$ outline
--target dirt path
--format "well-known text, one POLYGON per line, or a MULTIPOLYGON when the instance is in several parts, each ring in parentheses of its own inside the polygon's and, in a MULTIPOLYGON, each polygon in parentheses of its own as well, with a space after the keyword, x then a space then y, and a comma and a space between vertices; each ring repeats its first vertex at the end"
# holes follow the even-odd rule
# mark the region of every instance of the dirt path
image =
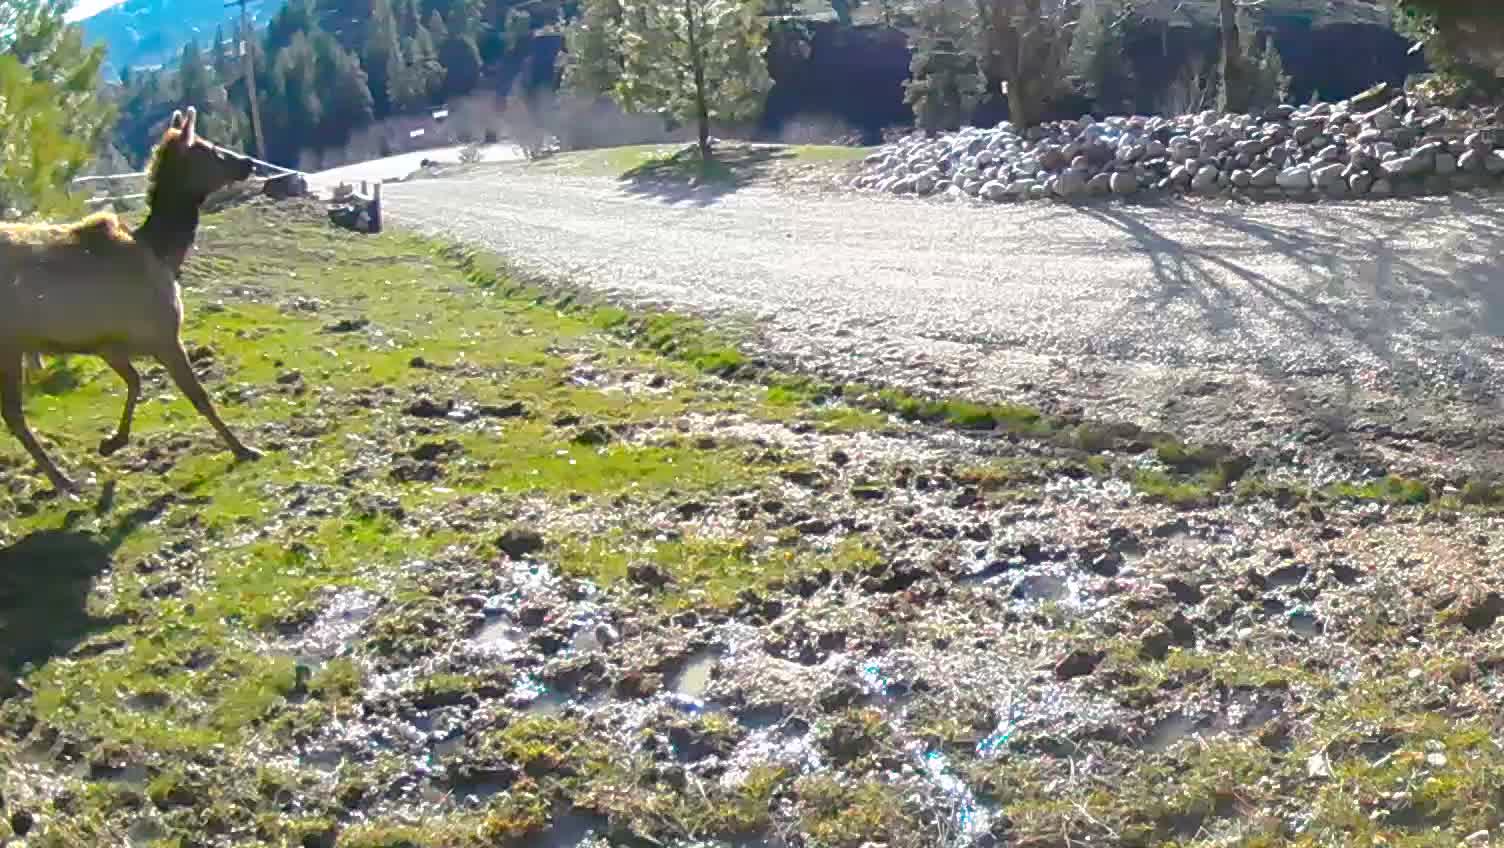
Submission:
POLYGON ((1194 438, 1252 447, 1292 443, 1318 447, 1357 464, 1444 468, 1459 460, 1475 468, 1496 466, 1504 436, 1492 421, 1504 382, 1504 298, 1499 285, 1499 199, 1471 196, 1364 204, 1240 207, 1228 205, 980 207, 828 193, 798 197, 769 188, 652 190, 602 179, 549 176, 511 170, 389 186, 388 214, 400 222, 504 251, 531 268, 573 277, 617 296, 754 319, 769 351, 834 376, 1021 400, 1174 430, 1194 438))

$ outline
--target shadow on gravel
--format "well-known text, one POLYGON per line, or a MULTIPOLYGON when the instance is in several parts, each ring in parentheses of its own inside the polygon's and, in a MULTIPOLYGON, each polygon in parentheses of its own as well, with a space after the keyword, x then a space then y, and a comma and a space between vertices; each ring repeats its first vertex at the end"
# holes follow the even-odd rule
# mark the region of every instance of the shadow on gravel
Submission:
MULTIPOLYGON (((1278 383, 1286 412, 1309 423, 1322 438, 1372 426, 1364 387, 1370 365, 1353 363, 1351 352, 1356 345, 1380 364, 1381 379, 1412 398, 1411 412, 1427 417, 1421 410, 1430 395, 1492 406, 1504 381, 1504 358, 1492 353, 1504 349, 1504 227, 1496 206, 1464 194, 1387 206, 1354 203, 1323 206, 1315 230, 1281 223, 1274 215, 1189 206, 1162 207, 1151 216, 1109 206, 1080 207, 1078 211, 1131 237, 1151 264, 1159 288, 1139 305, 1158 310, 1194 307, 1207 328, 1230 349, 1263 352, 1265 358, 1258 370, 1278 383), (1247 325, 1248 314, 1318 346, 1316 353, 1299 359, 1268 341, 1267 331, 1247 325), (1251 257, 1283 256, 1298 271, 1277 281, 1258 271, 1251 257), (1336 380, 1348 391, 1313 394, 1300 378, 1336 380), (1177 237, 1167 236, 1156 224, 1175 226, 1177 237)), ((1429 438, 1449 447, 1465 449, 1504 447, 1504 429, 1471 425, 1455 432, 1432 431, 1429 438)), ((1415 429, 1401 420, 1401 433, 1415 429)))
MULTIPOLYGON (((95 580, 111 569, 115 550, 133 530, 159 517, 173 498, 166 496, 122 515, 113 524, 98 533, 82 533, 71 528, 85 515, 81 510, 70 513, 64 528, 37 531, 0 550, 0 670, 18 668, 27 663, 41 664, 69 650, 73 643, 119 622, 109 617, 96 616, 89 609, 88 599, 95 580)), ((95 511, 104 515, 113 509, 113 487, 107 484, 95 511)))
MULTIPOLYGON (((1242 213, 1181 207, 1163 210, 1163 214, 1195 228, 1198 244, 1167 237, 1137 214, 1107 207, 1082 207, 1082 212, 1131 236, 1150 261, 1160 287, 1151 307, 1194 304, 1210 329, 1238 341, 1240 309, 1251 310, 1314 340, 1325 338, 1356 343, 1400 373, 1416 365, 1416 347, 1427 348, 1434 358, 1460 369, 1457 378, 1489 382, 1504 379, 1495 363, 1469 358, 1455 348, 1466 342, 1504 335, 1504 230, 1494 214, 1471 197, 1453 196, 1441 201, 1417 204, 1400 213, 1372 211, 1356 204, 1330 207, 1332 232, 1315 232, 1256 219, 1242 213), (1296 285, 1278 282, 1241 261, 1248 248, 1229 249, 1221 245, 1218 231, 1254 242, 1258 253, 1284 256, 1304 274, 1296 285), (1248 291, 1239 293, 1227 284, 1236 280, 1248 291), (1399 250, 1394 245, 1407 237, 1413 245, 1399 250)), ((1294 364, 1280 359, 1278 373, 1290 376, 1345 376, 1336 346, 1323 361, 1294 364)))
POLYGON ((619 179, 625 193, 675 204, 685 203, 702 207, 712 205, 725 196, 765 177, 779 161, 793 158, 793 154, 781 148, 724 145, 718 148, 710 161, 701 160, 697 150, 681 152, 672 156, 651 160, 624 172, 619 179))

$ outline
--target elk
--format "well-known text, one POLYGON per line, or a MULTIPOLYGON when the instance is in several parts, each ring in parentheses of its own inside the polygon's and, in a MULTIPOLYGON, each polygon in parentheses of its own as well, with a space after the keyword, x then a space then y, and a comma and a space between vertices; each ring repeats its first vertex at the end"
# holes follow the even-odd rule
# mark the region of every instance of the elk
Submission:
POLYGON ((212 192, 251 177, 252 161, 221 148, 196 134, 196 109, 176 112, 154 151, 148 170, 148 218, 129 232, 112 213, 100 213, 67 225, 0 225, 0 418, 57 490, 73 495, 79 489, 51 460, 29 428, 23 415, 22 386, 25 363, 39 363, 38 353, 99 355, 126 383, 127 398, 116 432, 98 445, 100 454, 107 457, 128 445, 134 411, 140 396, 140 377, 131 360, 150 356, 162 364, 180 391, 209 422, 238 460, 254 460, 262 454, 241 442, 218 416, 181 343, 182 304, 177 277, 196 237, 201 205, 212 192))

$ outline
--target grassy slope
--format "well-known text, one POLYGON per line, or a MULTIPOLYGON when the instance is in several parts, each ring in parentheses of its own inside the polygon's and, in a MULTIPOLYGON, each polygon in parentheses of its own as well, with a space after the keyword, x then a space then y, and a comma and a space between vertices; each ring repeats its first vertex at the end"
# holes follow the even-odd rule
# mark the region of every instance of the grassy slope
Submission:
MULTIPOLYGON (((288 512, 287 504, 343 483, 421 516, 463 510, 480 496, 501 504, 526 497, 564 503, 572 495, 596 499, 747 485, 750 478, 737 449, 586 444, 583 428, 623 428, 731 408, 779 421, 796 415, 819 427, 847 427, 875 420, 867 413, 766 403, 763 391, 704 381, 693 366, 629 348, 603 331, 622 317, 614 312, 569 316, 473 283, 457 261, 400 234, 367 240, 296 218, 244 209, 213 217, 184 279, 190 316, 185 333, 230 425, 270 453, 259 463, 235 466, 160 373, 149 371, 133 449, 105 462, 89 452, 116 419, 122 394, 112 374, 88 357, 53 365, 28 401, 29 418, 69 468, 85 467, 103 479, 100 505, 54 503, 13 443, 0 446, 9 492, 0 497, 0 666, 40 662, 24 679, 32 697, 5 705, 12 727, 37 721, 159 766, 223 747, 242 754, 293 722, 323 721, 341 702, 317 697, 293 710, 287 701, 299 684, 293 659, 266 647, 281 631, 307 621, 332 589, 360 586, 420 595, 422 590, 397 576, 406 564, 426 556, 494 559, 500 519, 460 532, 437 521, 418 527, 375 514, 319 516, 288 512), (439 488, 398 483, 387 476, 386 462, 431 440, 402 408, 420 397, 526 407, 527 417, 483 419, 457 440, 463 458, 448 463, 439 488), (593 370, 664 384, 662 391, 636 393, 578 384, 570 371, 586 363, 593 370), (84 635, 110 648, 82 660, 52 659, 68 639, 84 635), (329 329, 348 317, 371 323, 351 333, 329 329), (564 430, 553 424, 565 412, 584 420, 564 430), (418 356, 452 371, 411 367, 418 356)), ((752 568, 738 547, 690 539, 655 555, 664 570, 709 582, 709 605, 796 570, 862 561, 859 551, 804 551, 775 570, 752 568)), ((619 555, 603 563, 577 555, 561 565, 608 583, 623 576, 619 555)), ((77 836, 103 835, 104 808, 76 818, 77 836)), ((722 367, 735 355, 708 351, 700 365, 722 367)), ((234 755, 221 765, 229 773, 252 766, 234 755)), ((663 603, 683 607, 692 601, 669 593, 663 603)))
MULTIPOLYGON (((289 740, 360 714, 373 672, 463 636, 462 625, 412 564, 431 559, 483 574, 519 510, 540 503, 563 512, 766 486, 801 469, 748 463, 745 443, 631 439, 687 413, 734 409, 752 419, 849 430, 884 428, 884 416, 820 400, 821 392, 793 382, 770 388, 706 377, 741 365, 739 354, 703 341, 688 322, 657 318, 632 346, 617 336, 627 316, 609 309, 558 312, 523 292, 504 291, 485 269, 398 233, 370 239, 339 232, 281 206, 214 215, 186 278, 190 344, 229 423, 271 454, 257 464, 234 466, 193 411, 153 372, 131 450, 105 462, 87 452, 113 425, 122 393, 111 375, 88 358, 54 366, 28 403, 30 417, 71 469, 86 466, 117 485, 86 506, 53 501, 12 442, 0 443, 0 668, 19 672, 24 691, 0 704, 0 793, 14 806, 30 797, 39 740, 53 740, 88 764, 61 777, 75 799, 34 845, 116 844, 138 808, 158 811, 163 845, 214 832, 277 846, 325 831, 346 797, 367 792, 393 764, 383 759, 330 787, 280 755, 289 740), (342 587, 366 587, 390 599, 350 658, 303 668, 284 643, 342 587), (503 407, 521 402, 527 416, 481 417, 457 430, 403 411, 421 397, 503 407), (403 483, 391 474, 423 474, 430 444, 450 456, 427 484, 403 483), (118 763, 145 764, 142 787, 110 776, 118 763)), ((1395 674, 1348 687, 1245 649, 1181 651, 1146 663, 1126 636, 1103 643, 1127 676, 1126 695, 1170 680, 1209 679, 1226 686, 1289 687, 1337 698, 1291 753, 1241 738, 1209 744, 1172 770, 1153 757, 1134 767, 1117 790, 1056 797, 1044 789, 1062 761, 1034 758, 977 761, 967 770, 1028 833, 1107 830, 1148 842, 1163 821, 1242 803, 1310 795, 1315 834, 1354 828, 1412 845, 1444 844, 1449 834, 1365 817, 1380 793, 1405 792, 1407 815, 1460 828, 1487 826, 1504 761, 1484 715, 1428 716, 1412 667, 1432 678, 1459 674, 1464 653, 1402 649, 1384 663, 1395 674), (1379 733, 1407 752, 1439 744, 1451 758, 1444 768, 1411 753, 1376 760, 1357 744, 1379 733), (1325 750, 1339 779, 1303 785, 1308 757, 1325 750)), ((408 821, 381 815, 340 835, 340 846, 497 844, 544 827, 557 792, 624 817, 705 835, 764 827, 774 794, 799 793, 799 827, 825 844, 854 846, 883 831, 898 845, 920 837, 885 783, 757 771, 735 789, 695 799, 649 782, 576 718, 532 715, 484 737, 480 753, 545 773, 567 765, 561 784, 524 779, 479 810, 408 821)), ((710 537, 642 547, 657 525, 627 509, 618 527, 556 539, 544 556, 561 569, 611 587, 642 557, 680 580, 643 602, 667 609, 728 609, 740 593, 815 571, 866 567, 873 557, 860 532, 838 546, 784 539, 773 549, 710 537)), ((935 403, 875 392, 865 401, 910 419, 1007 430, 1088 444, 1090 432, 1060 427, 1024 410, 935 403)), ((1162 471, 1115 470, 1093 455, 1080 473, 1120 473, 1146 490, 1188 488, 1194 501, 1229 483, 1184 447, 1166 442, 1156 452, 1162 471)), ((983 490, 1038 484, 1038 467, 1008 463, 966 471, 983 490)), ((436 675, 417 684, 433 699, 506 680, 516 671, 500 664, 481 679, 436 675)), ((1427 495, 1396 481, 1334 493, 1343 498, 1407 503, 1427 495)), ((932 738, 964 751, 976 728, 940 716, 932 738)), ((1371 646, 1400 638, 1410 624, 1378 614, 1371 646)), ((880 731, 859 711, 847 717, 861 734, 880 731)))
POLYGON ((740 181, 755 178, 767 170, 779 167, 833 165, 858 161, 871 152, 870 148, 822 145, 728 145, 719 151, 714 161, 702 164, 697 154, 680 152, 685 146, 681 144, 663 145, 636 145, 566 153, 531 164, 532 169, 572 176, 614 177, 622 180, 657 179, 676 180, 696 178, 712 182, 740 181))

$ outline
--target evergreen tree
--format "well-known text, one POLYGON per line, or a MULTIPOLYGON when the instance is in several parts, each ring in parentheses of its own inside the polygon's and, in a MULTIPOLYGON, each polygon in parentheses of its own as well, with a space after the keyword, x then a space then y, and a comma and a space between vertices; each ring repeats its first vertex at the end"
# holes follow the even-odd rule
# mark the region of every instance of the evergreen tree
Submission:
POLYGON ((1094 102, 1097 110, 1106 114, 1117 114, 1132 110, 1135 99, 1135 83, 1133 70, 1125 55, 1126 31, 1132 20, 1132 12, 1124 7, 1121 0, 1099 0, 1083 11, 1072 46, 1071 67, 1094 102))
POLYGON ((591 0, 583 5, 580 15, 566 32, 564 84, 575 91, 598 95, 613 92, 622 74, 622 9, 618 0, 591 0))
POLYGON ((0 7, 0 209, 49 212, 70 207, 65 187, 95 150, 113 120, 112 108, 98 95, 103 49, 85 47, 80 28, 63 20, 68 4, 59 0, 5 0, 0 7))
POLYGON ((233 48, 225 41, 223 25, 217 27, 213 44, 211 60, 218 81, 224 83, 236 76, 236 56, 231 52, 233 48))
POLYGON ((277 53, 267 83, 267 93, 262 110, 269 152, 274 160, 295 161, 299 152, 312 145, 323 118, 323 106, 317 70, 317 57, 308 36, 302 32, 296 32, 286 46, 277 53))
POLYGON ((352 131, 371 124, 374 114, 374 106, 366 75, 355 55, 342 48, 332 36, 322 32, 315 35, 312 41, 316 60, 316 74, 319 90, 323 96, 323 120, 318 136, 319 147, 343 146, 352 131))
POLYGON ((449 31, 444 19, 436 9, 428 15, 426 27, 431 42, 435 44, 443 44, 449 39, 449 31))
POLYGON ((422 23, 420 16, 420 10, 417 0, 398 0, 393 8, 397 18, 397 29, 400 40, 414 37, 422 23))
POLYGON ((526 10, 514 8, 508 11, 505 24, 505 47, 507 51, 514 52, 520 51, 524 42, 531 38, 532 24, 531 16, 526 10))
POLYGON ((439 54, 438 59, 444 70, 443 96, 447 98, 467 93, 473 90, 479 82, 482 66, 481 58, 477 46, 469 35, 452 35, 444 44, 439 54))
POLYGON ((177 79, 180 98, 184 106, 192 105, 200 112, 207 110, 211 97, 210 91, 214 83, 196 40, 188 43, 182 50, 177 79))
POLYGON ((701 157, 707 159, 712 155, 709 137, 711 120, 741 121, 756 114, 771 83, 763 56, 768 26, 761 18, 760 0, 623 0, 621 28, 622 74, 613 93, 626 109, 654 110, 672 120, 696 124, 701 157))
POLYGON ((928 131, 953 130, 969 119, 980 99, 985 86, 975 56, 960 47, 966 37, 967 18, 965 8, 955 0, 944 0, 923 7, 919 19, 920 31, 911 61, 911 78, 905 85, 905 100, 914 109, 917 126, 928 131))
POLYGON ((393 104, 391 94, 394 88, 400 87, 404 69, 403 55, 390 0, 371 0, 371 16, 361 57, 361 64, 367 75, 369 89, 372 96, 375 117, 381 118, 393 113, 393 104))

